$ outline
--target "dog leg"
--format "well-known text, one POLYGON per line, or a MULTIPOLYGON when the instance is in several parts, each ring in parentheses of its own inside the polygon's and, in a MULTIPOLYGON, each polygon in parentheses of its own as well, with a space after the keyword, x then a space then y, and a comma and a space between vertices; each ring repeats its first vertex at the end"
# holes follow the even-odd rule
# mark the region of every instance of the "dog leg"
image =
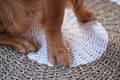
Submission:
POLYGON ((54 64, 58 65, 59 66, 70 66, 71 62, 70 54, 69 53, 64 45, 62 36, 61 29, 62 24, 64 15, 65 3, 65 1, 63 0, 49 0, 45 1, 45 8, 44 6, 45 10, 44 8, 45 12, 45 21, 44 26, 45 24, 44 31, 45 29, 47 43, 48 55, 49 60, 54 64))
POLYGON ((25 53, 25 54, 29 52, 30 51, 35 51, 39 48, 38 47, 37 43, 33 40, 26 36, 22 36, 29 28, 29 23, 30 25, 29 21, 27 13, 26 13, 28 10, 24 4, 22 0, 0 0, 0 45, 2 45, 10 47, 13 49, 18 51, 21 52, 25 53))
POLYGON ((91 20, 95 20, 96 18, 92 10, 87 8, 85 8, 83 0, 69 0, 74 12, 76 15, 78 19, 78 21, 86 22, 91 20))

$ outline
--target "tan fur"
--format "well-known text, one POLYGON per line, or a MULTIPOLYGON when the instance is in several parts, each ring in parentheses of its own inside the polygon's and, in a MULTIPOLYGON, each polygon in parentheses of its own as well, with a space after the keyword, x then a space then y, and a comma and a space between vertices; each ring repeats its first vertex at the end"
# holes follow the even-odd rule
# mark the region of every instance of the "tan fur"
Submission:
POLYGON ((62 22, 63 24, 64 11, 66 6, 69 3, 70 6, 73 10, 77 17, 79 21, 85 22, 88 21, 96 19, 92 11, 84 7, 83 0, 0 0, 0 45, 4 45, 9 47, 13 49, 26 54, 30 51, 37 51, 39 45, 37 45, 37 42, 36 42, 32 39, 26 36, 23 36, 23 35, 28 29, 30 24, 41 24, 45 27, 44 28, 46 34, 48 54, 48 57, 51 62, 60 66, 68 66, 72 63, 71 60, 70 55, 65 46, 64 45, 62 37, 61 28, 62 22))

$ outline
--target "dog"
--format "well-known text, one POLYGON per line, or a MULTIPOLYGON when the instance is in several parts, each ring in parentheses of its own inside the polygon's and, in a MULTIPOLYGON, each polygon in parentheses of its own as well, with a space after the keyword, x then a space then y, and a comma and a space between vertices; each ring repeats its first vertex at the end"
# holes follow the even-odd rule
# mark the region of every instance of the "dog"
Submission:
POLYGON ((61 31, 61 27, 63 22, 65 8, 68 7, 69 7, 72 9, 76 16, 78 20, 78 21, 85 22, 92 20, 95 20, 96 18, 92 10, 87 8, 85 8, 83 0, 0 0, 0 45, 4 45, 4 46, 12 48, 12 49, 22 53, 26 54, 30 51, 32 51, 36 52, 40 47, 36 41, 29 37, 22 35, 30 28, 28 27, 32 24, 40 24, 44 26, 43 28, 45 32, 46 36, 47 47, 48 53, 48 58, 50 61, 52 63, 59 66, 64 66, 66 67, 71 65, 72 63, 70 55, 68 51, 64 45, 61 31))

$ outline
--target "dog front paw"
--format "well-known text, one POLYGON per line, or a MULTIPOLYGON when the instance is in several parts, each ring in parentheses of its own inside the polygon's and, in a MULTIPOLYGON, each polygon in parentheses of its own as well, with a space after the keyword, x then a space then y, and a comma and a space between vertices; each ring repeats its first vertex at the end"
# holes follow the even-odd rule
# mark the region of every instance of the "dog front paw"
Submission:
POLYGON ((78 16, 78 20, 83 22, 87 22, 92 20, 96 20, 96 16, 95 16, 93 11, 90 9, 85 8, 83 12, 82 13, 81 17, 79 18, 78 16))
POLYGON ((21 52, 26 55, 30 52, 32 51, 36 52, 40 47, 40 45, 35 41, 33 39, 25 38, 22 37, 22 38, 16 40, 16 41, 18 45, 15 47, 14 45, 14 49, 19 52, 21 52))
POLYGON ((38 45, 37 42, 32 39, 31 39, 24 37, 13 37, 11 38, 6 39, 8 38, 4 39, 6 40, 2 39, 4 40, 0 42, 0 44, 5 46, 8 47, 9 47, 14 50, 18 52, 22 53, 26 55, 31 51, 32 51, 36 52, 40 47, 39 43, 38 45))
POLYGON ((48 57, 50 61, 51 62, 56 65, 60 66, 69 67, 70 66, 72 62, 71 63, 71 58, 69 52, 68 53, 67 49, 61 48, 56 48, 52 50, 51 49, 51 53, 50 51, 48 57))

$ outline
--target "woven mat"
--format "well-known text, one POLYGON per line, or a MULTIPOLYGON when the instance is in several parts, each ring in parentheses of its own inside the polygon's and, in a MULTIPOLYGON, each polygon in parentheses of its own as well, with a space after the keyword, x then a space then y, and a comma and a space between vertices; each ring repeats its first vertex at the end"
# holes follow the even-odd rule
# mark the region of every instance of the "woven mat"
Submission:
POLYGON ((42 65, 37 63, 37 62, 31 60, 27 57, 12 50, 3 46, 0 47, 0 79, 5 80, 119 80, 120 78, 120 6, 114 3, 112 3, 108 0, 85 0, 86 5, 94 10, 99 21, 100 21, 107 31, 109 36, 109 43, 106 52, 102 56, 100 59, 88 64, 84 65, 80 65, 76 67, 67 68, 54 66, 55 67, 50 67, 46 65, 42 65), (88 3, 90 4, 87 4, 88 3))
MULTIPOLYGON (((72 62, 71 67, 73 67, 77 66, 81 64, 86 64, 96 60, 100 58, 105 50, 106 50, 108 42, 108 36, 106 32, 104 27, 101 24, 101 23, 96 20, 87 22, 87 23, 78 22, 78 21, 75 15, 71 9, 70 8, 66 8, 65 10, 65 14, 62 27, 62 31, 64 43, 70 54, 72 62)), ((43 28, 40 27, 40 25, 37 25, 33 24, 25 34, 25 35, 30 37, 36 41, 41 45, 41 47, 36 53, 32 52, 29 53, 28 56, 31 59, 36 61, 41 64, 45 64, 49 66, 54 66, 48 59, 48 54, 47 50, 45 34, 43 28)))

